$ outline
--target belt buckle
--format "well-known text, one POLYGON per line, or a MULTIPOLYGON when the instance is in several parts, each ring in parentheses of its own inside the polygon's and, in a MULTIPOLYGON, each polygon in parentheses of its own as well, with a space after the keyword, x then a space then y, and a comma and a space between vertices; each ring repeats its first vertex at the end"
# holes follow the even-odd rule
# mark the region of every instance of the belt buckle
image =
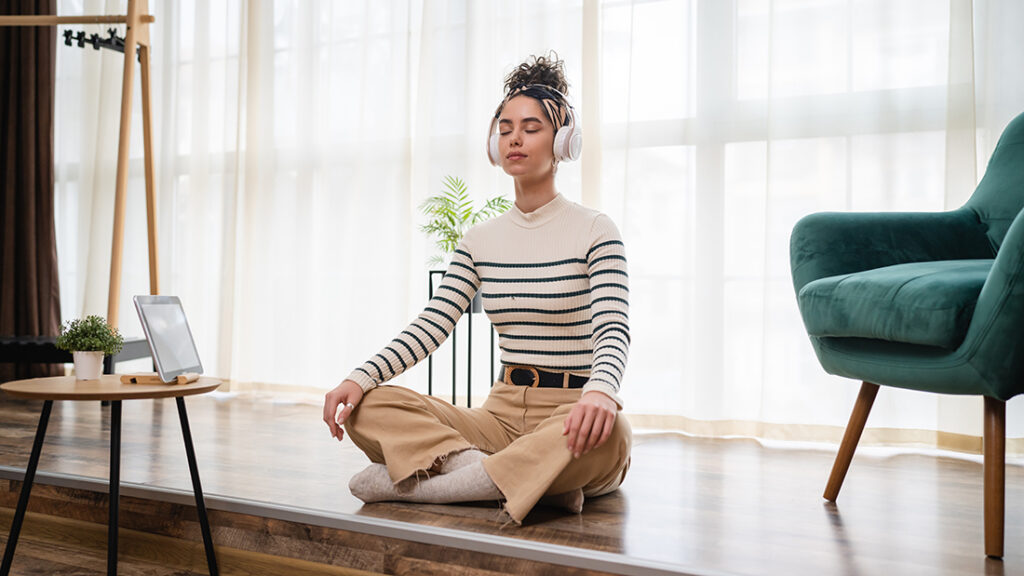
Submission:
POLYGON ((538 370, 531 366, 523 366, 518 365, 514 366, 506 366, 505 383, 511 385, 519 385, 514 382, 511 374, 517 370, 522 370, 530 372, 532 377, 532 382, 529 386, 534 388, 538 387, 540 382, 538 370))

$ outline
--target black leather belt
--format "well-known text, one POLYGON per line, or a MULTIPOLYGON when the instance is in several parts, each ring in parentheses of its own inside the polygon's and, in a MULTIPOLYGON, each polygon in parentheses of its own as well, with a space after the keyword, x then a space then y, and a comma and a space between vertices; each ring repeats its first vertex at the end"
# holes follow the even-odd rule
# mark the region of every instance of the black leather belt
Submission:
POLYGON ((589 378, 568 373, 543 371, 531 366, 503 365, 504 371, 503 381, 509 385, 548 388, 561 388, 578 389, 583 387, 587 382, 589 378))

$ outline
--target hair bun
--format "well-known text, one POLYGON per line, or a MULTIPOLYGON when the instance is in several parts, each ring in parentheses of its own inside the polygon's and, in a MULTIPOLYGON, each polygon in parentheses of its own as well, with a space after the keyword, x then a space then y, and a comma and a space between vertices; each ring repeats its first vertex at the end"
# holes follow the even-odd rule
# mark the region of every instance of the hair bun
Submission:
POLYGON ((506 94, 523 85, 538 84, 550 87, 565 95, 568 95, 568 83, 565 78, 564 65, 563 61, 559 59, 556 53, 552 51, 548 56, 532 56, 527 61, 522 63, 505 78, 505 90, 506 94))

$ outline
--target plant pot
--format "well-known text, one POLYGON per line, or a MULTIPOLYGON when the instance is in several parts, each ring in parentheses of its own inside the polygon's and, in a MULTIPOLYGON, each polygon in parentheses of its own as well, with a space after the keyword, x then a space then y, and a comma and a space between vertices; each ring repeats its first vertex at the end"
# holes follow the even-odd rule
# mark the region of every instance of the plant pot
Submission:
POLYGON ((73 351, 74 372, 77 380, 95 380, 99 379, 102 369, 104 354, 102 351, 73 351))

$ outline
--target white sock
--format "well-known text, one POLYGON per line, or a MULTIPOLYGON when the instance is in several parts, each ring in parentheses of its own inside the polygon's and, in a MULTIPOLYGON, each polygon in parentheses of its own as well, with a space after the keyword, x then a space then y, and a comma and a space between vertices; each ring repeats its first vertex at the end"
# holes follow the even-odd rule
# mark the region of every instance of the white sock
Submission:
POLYGON ((401 481, 399 488, 392 482, 385 466, 381 464, 373 464, 353 477, 349 485, 351 492, 358 498, 367 503, 383 501, 398 501, 428 503, 448 503, 495 500, 500 500, 503 496, 485 471, 481 461, 448 473, 435 476, 419 481, 413 478, 408 481, 401 481))
POLYGON ((483 452, 475 448, 471 448, 448 454, 443 460, 439 468, 440 474, 446 474, 481 461, 488 456, 483 452))

